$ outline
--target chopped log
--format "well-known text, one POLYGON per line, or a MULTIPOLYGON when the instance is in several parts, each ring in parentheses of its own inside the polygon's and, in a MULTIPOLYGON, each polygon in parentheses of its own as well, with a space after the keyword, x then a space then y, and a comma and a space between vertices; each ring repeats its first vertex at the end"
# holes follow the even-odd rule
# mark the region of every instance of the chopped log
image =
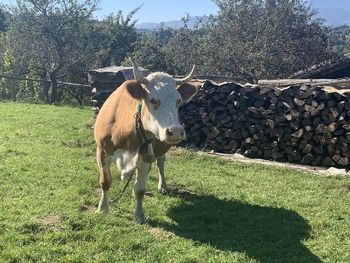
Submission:
POLYGON ((291 136, 297 138, 301 138, 304 134, 304 130, 305 132, 304 128, 302 128, 300 129, 295 132, 291 134, 291 136))
POLYGON ((294 99, 295 104, 299 106, 300 107, 302 107, 305 103, 305 101, 297 98, 294 99))
POLYGON ((337 162, 337 164, 344 166, 347 166, 349 163, 349 161, 347 157, 342 157, 344 158, 340 158, 337 162))
POLYGON ((314 156, 313 155, 309 153, 310 154, 307 154, 302 158, 301 163, 305 164, 309 164, 314 160, 314 156))
POLYGON ((328 156, 324 158, 322 162, 322 165, 325 166, 332 166, 334 163, 331 157, 328 156))
POLYGON ((339 115, 339 111, 334 107, 330 107, 329 109, 332 115, 333 119, 336 119, 339 115))

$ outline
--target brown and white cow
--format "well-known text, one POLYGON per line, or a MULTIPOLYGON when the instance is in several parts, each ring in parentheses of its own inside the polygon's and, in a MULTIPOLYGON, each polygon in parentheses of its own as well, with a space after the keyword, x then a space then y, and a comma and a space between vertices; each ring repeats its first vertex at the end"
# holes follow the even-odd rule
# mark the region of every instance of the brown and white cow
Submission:
POLYGON ((108 191, 111 185, 111 180, 110 164, 115 161, 123 179, 128 178, 137 170, 136 181, 134 187, 134 194, 136 201, 135 222, 141 224, 145 223, 145 218, 142 203, 146 187, 146 183, 152 162, 139 152, 140 140, 135 130, 136 125, 135 118, 135 113, 141 109, 141 119, 147 139, 152 140, 153 153, 153 160, 157 159, 157 165, 160 173, 159 190, 166 190, 164 175, 164 155, 172 145, 177 144, 186 138, 185 131, 179 122, 178 109, 182 103, 190 101, 197 92, 197 87, 186 83, 193 77, 195 66, 188 76, 183 79, 175 79, 166 73, 158 72, 150 74, 146 78, 140 77, 137 65, 133 62, 135 80, 125 81, 106 101, 100 111, 96 120, 94 134, 97 147, 96 156, 100 174, 100 185, 102 189, 102 194, 97 211, 107 213, 109 209, 108 191))

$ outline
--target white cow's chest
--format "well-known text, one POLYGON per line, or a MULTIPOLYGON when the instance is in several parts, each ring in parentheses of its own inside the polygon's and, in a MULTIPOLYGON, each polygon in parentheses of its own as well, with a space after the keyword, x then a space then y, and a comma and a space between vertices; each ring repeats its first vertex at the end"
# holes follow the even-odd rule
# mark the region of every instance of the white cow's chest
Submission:
POLYGON ((113 159, 116 163, 121 175, 123 181, 125 179, 132 175, 135 170, 141 163, 141 156, 138 151, 132 152, 126 150, 120 149, 119 149, 114 152, 112 157, 113 159))

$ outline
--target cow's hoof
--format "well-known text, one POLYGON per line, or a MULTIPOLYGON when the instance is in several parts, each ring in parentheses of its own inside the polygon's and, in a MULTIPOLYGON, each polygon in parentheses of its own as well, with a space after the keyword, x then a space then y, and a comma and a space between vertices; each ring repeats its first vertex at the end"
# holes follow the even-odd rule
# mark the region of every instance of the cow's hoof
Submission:
POLYGON ((98 209, 94 212, 96 213, 105 214, 109 214, 109 211, 107 210, 100 210, 98 209))
POLYGON ((104 208, 98 207, 98 209, 94 212, 98 213, 107 214, 109 213, 109 208, 104 208))
POLYGON ((136 224, 138 224, 142 225, 147 223, 147 221, 144 215, 140 215, 142 216, 135 216, 135 220, 134 220, 136 224))
POLYGON ((161 193, 165 195, 169 193, 169 192, 168 188, 164 188, 160 187, 161 188, 158 188, 159 193, 161 193))

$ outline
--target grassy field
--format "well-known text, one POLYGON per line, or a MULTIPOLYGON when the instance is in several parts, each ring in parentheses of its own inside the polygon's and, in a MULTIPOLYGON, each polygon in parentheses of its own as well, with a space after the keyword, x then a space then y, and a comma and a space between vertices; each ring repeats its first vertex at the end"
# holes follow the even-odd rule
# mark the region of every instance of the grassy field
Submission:
MULTIPOLYGON (((168 195, 157 194, 157 173, 153 167, 148 184, 148 192, 144 203, 148 224, 141 226, 133 224, 134 203, 130 187, 118 206, 112 206, 110 215, 94 214, 99 198, 98 175, 94 154, 95 149, 91 130, 86 127, 92 115, 91 110, 56 106, 0 103, 0 262, 304 262, 350 262, 350 178, 321 177, 292 170, 259 165, 237 163, 199 155, 193 152, 178 149, 170 152, 166 165, 166 173, 172 192, 168 195)), ((114 180, 110 196, 114 197, 124 188, 114 169, 114 180)))

